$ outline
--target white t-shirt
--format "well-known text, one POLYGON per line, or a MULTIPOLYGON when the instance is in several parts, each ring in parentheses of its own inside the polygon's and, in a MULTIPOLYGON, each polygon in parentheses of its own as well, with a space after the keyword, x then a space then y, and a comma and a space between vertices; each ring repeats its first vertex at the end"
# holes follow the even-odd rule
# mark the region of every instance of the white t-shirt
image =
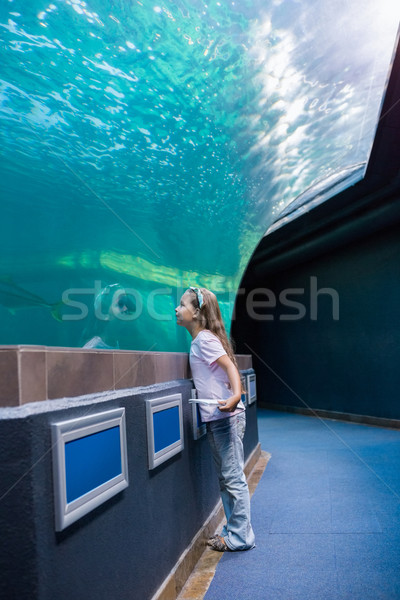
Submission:
MULTIPOLYGON (((209 330, 205 329, 200 331, 191 343, 189 359, 192 375, 197 392, 198 398, 225 400, 232 396, 232 391, 227 373, 215 362, 220 357, 227 354, 219 338, 209 330)), ((234 412, 224 412, 220 411, 218 406, 213 405, 199 404, 201 418, 203 422, 211 421, 232 416, 241 412, 245 409, 241 400, 237 406, 234 412)))

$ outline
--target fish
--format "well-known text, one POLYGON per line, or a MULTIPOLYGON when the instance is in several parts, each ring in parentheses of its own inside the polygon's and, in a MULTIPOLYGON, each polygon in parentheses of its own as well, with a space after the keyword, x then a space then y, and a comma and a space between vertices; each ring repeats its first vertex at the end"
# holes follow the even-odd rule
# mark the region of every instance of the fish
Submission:
POLYGON ((49 303, 39 296, 32 293, 15 283, 11 276, 5 275, 7 276, 0 276, 0 305, 4 306, 14 316, 17 310, 38 307, 43 307, 49 309, 53 318, 62 323, 62 318, 61 309, 64 304, 62 300, 55 303, 49 303))

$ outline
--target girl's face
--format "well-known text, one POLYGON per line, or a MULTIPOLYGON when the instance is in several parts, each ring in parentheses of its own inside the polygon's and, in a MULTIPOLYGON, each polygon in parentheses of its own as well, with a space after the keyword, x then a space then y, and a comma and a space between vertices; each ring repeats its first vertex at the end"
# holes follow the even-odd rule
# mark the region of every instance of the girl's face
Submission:
POLYGON ((185 292, 181 298, 180 303, 175 309, 176 316, 177 320, 177 324, 185 327, 190 324, 194 321, 195 309, 194 309, 190 300, 190 295, 185 292))

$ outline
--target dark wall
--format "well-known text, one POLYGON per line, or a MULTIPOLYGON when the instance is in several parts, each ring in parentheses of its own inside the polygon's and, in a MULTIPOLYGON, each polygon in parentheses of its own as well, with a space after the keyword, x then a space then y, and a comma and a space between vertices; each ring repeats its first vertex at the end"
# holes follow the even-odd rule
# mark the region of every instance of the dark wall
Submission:
MULTIPOLYGON (((400 331, 399 322, 400 300, 400 225, 391 227, 297 264, 276 270, 271 269, 268 261, 260 262, 255 267, 250 263, 242 284, 248 295, 239 297, 232 331, 238 352, 252 352, 256 375, 259 404, 319 409, 400 420, 400 405, 398 401, 400 385, 400 331), (272 320, 256 320, 250 317, 247 304, 249 300, 248 294, 254 288, 269 288, 276 299, 276 307, 255 308, 256 313, 269 316, 272 320), (333 295, 324 293, 316 295, 310 292, 311 277, 316 278, 317 289, 331 288, 337 292, 339 300, 339 317, 337 321, 333 312, 333 295), (287 293, 287 299, 303 303, 306 315, 299 319, 299 308, 283 306, 279 298, 281 292, 295 287, 299 293, 287 293), (312 297, 317 311, 315 321, 311 317, 310 310, 312 297), (287 320, 288 316, 297 316, 294 320, 287 320)), ((255 300, 266 300, 266 296, 258 295, 255 300)))
MULTIPOLYGON (((190 380, 178 380, 143 388, 121 391, 120 396, 109 400, 105 394, 93 398, 67 399, 36 403, 16 408, 0 410, 0 522, 1 538, 0 545, 1 563, 0 596, 6 600, 54 600, 87 599, 144 600, 151 598, 216 505, 219 497, 218 485, 206 436, 195 442, 192 437, 189 400, 192 384, 190 380), (122 406, 126 407, 126 418, 129 476, 129 487, 63 531, 54 532, 54 517, 50 423, 78 417, 122 406), (152 471, 148 471, 145 407, 146 399, 180 392, 183 399, 185 448, 182 452, 152 471)), ((251 406, 248 411, 248 426, 245 439, 246 458, 258 443, 256 413, 251 406)))

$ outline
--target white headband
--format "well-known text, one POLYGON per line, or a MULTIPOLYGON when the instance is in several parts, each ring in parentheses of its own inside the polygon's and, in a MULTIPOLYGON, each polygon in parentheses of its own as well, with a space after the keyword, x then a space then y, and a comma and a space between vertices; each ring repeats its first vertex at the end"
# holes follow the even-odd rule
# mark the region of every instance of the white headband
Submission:
POLYGON ((190 290, 191 289, 195 292, 199 303, 199 307, 201 308, 203 303, 203 296, 199 288, 190 286, 190 290))

